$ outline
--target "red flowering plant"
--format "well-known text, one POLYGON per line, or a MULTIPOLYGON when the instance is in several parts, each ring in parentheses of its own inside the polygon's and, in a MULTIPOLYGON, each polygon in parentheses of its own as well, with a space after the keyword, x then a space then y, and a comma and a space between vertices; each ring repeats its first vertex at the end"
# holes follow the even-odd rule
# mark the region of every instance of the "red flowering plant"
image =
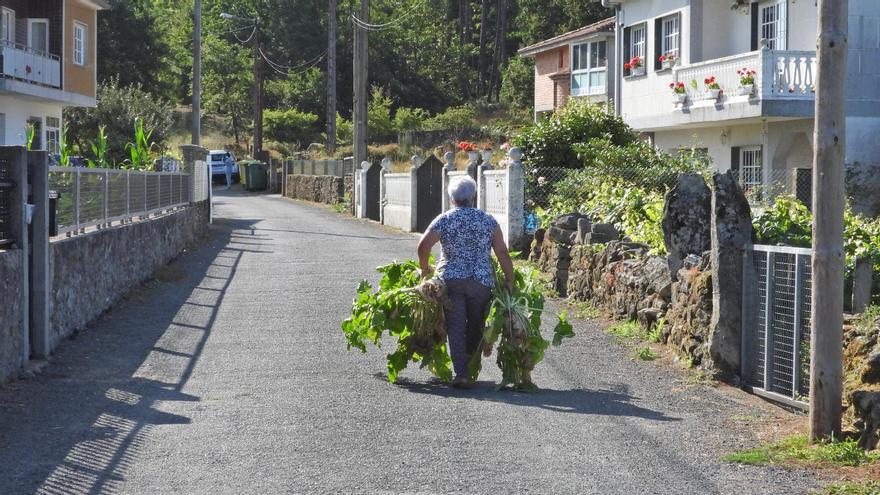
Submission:
POLYGON ((635 56, 637 57, 634 57, 628 62, 624 64, 624 69, 627 70, 631 70, 639 68, 642 66, 642 61, 641 57, 635 56))
POLYGON ((675 53, 674 52, 670 52, 660 56, 658 60, 662 63, 673 63, 676 61, 677 57, 675 53))
POLYGON ((721 90, 720 84, 717 81, 715 76, 711 76, 711 77, 705 79, 704 82, 706 89, 711 90, 721 90))
POLYGON ((674 82, 669 84, 670 89, 671 89, 674 94, 686 94, 686 88, 684 82, 680 82, 676 83, 674 82))
POLYGON ((736 71, 740 78, 740 85, 745 86, 754 85, 757 73, 758 72, 752 69, 745 68, 736 71))
POLYGON ((458 145, 459 150, 465 152, 476 152, 478 148, 476 144, 466 141, 461 141, 458 145))

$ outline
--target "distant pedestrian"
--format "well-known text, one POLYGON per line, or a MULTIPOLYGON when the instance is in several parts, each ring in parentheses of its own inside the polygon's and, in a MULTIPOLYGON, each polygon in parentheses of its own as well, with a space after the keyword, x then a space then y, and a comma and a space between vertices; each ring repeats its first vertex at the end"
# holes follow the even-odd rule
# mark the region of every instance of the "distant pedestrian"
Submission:
POLYGON ((226 190, 230 190, 232 185, 232 178, 236 167, 236 163, 234 158, 230 152, 226 152, 224 162, 225 168, 226 184, 226 190))
POLYGON ((429 257, 433 246, 440 241, 442 253, 437 268, 437 276, 446 283, 448 296, 452 303, 452 309, 446 311, 447 332, 455 376, 452 386, 467 388, 472 385, 467 368, 472 355, 478 351, 495 281, 491 253, 493 249, 504 273, 508 291, 513 289, 513 265, 500 228, 497 222, 491 215, 474 207, 476 192, 476 183, 469 176, 452 180, 447 189, 454 209, 437 216, 419 242, 418 255, 423 278, 431 277, 433 270, 429 265, 429 257))

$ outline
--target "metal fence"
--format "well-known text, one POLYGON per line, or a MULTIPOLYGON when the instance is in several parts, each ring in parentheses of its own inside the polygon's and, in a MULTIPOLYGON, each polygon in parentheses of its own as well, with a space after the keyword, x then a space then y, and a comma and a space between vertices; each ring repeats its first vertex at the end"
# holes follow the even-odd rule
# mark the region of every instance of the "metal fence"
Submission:
POLYGON ((742 351, 742 376, 746 387, 757 393, 769 396, 801 407, 809 394, 811 290, 811 253, 808 249, 779 246, 765 246, 755 245, 746 249, 744 256, 742 351))
POLYGON ((59 234, 65 233, 69 235, 83 232, 85 228, 93 226, 102 227, 109 226, 115 221, 125 222, 135 218, 166 212, 188 204, 193 198, 191 188, 190 175, 171 172, 146 172, 110 169, 97 169, 51 166, 49 173, 49 188, 58 193, 56 216, 59 234))
POLYGON ((11 179, 10 163, 6 160, 0 160, 0 247, 14 242, 11 231, 12 199, 15 185, 11 179))

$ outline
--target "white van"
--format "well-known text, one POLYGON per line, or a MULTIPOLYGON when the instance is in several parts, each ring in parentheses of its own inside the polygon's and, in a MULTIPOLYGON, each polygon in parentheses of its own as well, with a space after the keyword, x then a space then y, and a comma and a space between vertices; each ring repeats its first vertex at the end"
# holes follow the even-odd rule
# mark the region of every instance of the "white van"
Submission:
MULTIPOLYGON (((208 157, 208 163, 210 164, 213 181, 225 183, 225 163, 224 163, 227 151, 223 150, 210 150, 208 157)), ((240 178, 238 165, 236 159, 236 165, 233 172, 233 182, 239 182, 240 178)), ((233 153, 233 158, 235 158, 233 153)))

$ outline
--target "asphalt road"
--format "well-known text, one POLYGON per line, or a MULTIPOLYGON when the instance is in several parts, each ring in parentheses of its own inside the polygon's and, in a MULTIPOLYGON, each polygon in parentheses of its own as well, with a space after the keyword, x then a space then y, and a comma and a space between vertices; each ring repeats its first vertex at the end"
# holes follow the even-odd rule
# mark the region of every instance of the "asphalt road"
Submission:
POLYGON ((771 418, 780 412, 734 390, 690 384, 686 375, 666 364, 639 362, 589 322, 580 322, 577 337, 550 351, 533 376, 543 390, 533 394, 494 391, 499 375, 490 361, 476 390, 451 390, 418 369, 407 370, 397 386, 384 380, 384 352, 347 352, 339 324, 347 313, 355 285, 362 278, 376 280, 375 265, 414 256, 416 238, 315 207, 272 196, 250 196, 235 193, 218 196, 217 220, 210 240, 201 248, 184 254, 76 338, 64 344, 50 365, 37 375, 0 388, 0 494, 118 494, 433 493, 756 494, 806 493, 817 483, 807 472, 740 466, 720 461, 722 454, 754 443, 747 418, 771 418))

